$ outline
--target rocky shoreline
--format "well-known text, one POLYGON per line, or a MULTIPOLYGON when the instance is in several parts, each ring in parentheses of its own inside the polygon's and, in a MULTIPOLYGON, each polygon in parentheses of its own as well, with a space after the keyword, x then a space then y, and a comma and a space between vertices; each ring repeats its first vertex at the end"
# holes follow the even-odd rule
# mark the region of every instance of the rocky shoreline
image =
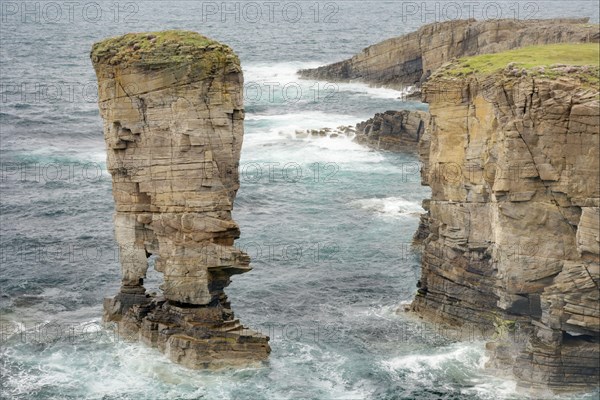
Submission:
POLYGON ((374 117, 356 124, 355 126, 340 126, 334 129, 330 128, 297 130, 293 137, 297 139, 326 137, 332 139, 346 137, 364 146, 377 150, 396 152, 416 152, 420 137, 425 134, 425 129, 429 122, 429 115, 426 111, 408 110, 397 111, 389 110, 383 113, 377 113, 374 117))
POLYGON ((431 187, 433 196, 422 203, 425 210, 413 242, 422 248, 422 272, 416 296, 408 311, 454 329, 496 333, 484 337, 491 358, 487 366, 517 378, 520 387, 539 393, 548 390, 555 392, 586 391, 597 386, 600 376, 600 220, 599 155, 600 104, 597 45, 594 65, 564 64, 557 54, 578 57, 591 49, 574 44, 546 51, 543 46, 527 47, 522 53, 497 53, 525 45, 567 42, 599 42, 598 26, 586 25, 587 20, 552 20, 548 21, 463 21, 425 26, 415 33, 374 45, 347 61, 298 73, 305 78, 336 80, 360 80, 374 85, 399 88, 415 84, 422 87, 423 102, 428 104, 431 112, 418 114, 417 120, 426 121, 426 129, 402 129, 403 121, 417 118, 408 110, 389 111, 357 125, 355 141, 371 148, 404 152, 417 150, 422 164, 422 184, 431 187), (503 57, 528 60, 524 63, 512 62, 499 70, 490 65, 504 61, 503 57), (495 57, 456 59, 461 56, 495 52, 495 57), (554 56, 554 64, 540 65, 554 56))

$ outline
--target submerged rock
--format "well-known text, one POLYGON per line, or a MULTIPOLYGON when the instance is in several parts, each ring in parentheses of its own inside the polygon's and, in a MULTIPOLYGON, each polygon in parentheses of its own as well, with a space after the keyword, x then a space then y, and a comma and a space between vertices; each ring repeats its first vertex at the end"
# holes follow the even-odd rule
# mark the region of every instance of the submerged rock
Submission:
POLYGON ((230 214, 239 185, 238 168, 243 135, 244 110, 242 92, 243 78, 238 58, 231 49, 193 32, 168 31, 130 34, 96 43, 90 55, 98 78, 100 111, 103 119, 108 158, 107 166, 112 175, 115 204, 115 235, 119 246, 122 277, 120 292, 113 298, 104 299, 104 321, 116 323, 121 333, 158 347, 172 360, 192 368, 217 367, 252 363, 266 359, 270 351, 267 337, 245 328, 235 318, 224 290, 233 275, 250 271, 249 256, 232 246, 240 231, 230 214), (143 282, 151 255, 157 256, 156 269, 163 273, 162 298, 146 294, 143 282))

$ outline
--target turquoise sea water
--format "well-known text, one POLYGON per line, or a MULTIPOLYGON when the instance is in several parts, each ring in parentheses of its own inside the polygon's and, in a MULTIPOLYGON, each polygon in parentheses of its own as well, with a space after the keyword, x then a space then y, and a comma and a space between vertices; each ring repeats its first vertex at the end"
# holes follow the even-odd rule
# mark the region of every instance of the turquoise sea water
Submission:
MULTIPOLYGON (((386 109, 427 109, 423 104, 402 101, 400 92, 361 85, 297 80, 295 70, 343 59, 380 40, 414 30, 424 23, 455 17, 446 3, 427 2, 427 12, 415 11, 423 2, 364 1, 255 3, 251 2, 78 2, 1 2, 0 49, 0 128, 2 173, 0 299, 0 350, 1 398, 14 399, 521 399, 514 382, 486 373, 483 342, 456 342, 443 338, 434 327, 396 311, 413 298, 420 260, 409 245, 429 189, 420 186, 416 156, 373 152, 342 138, 297 138, 294 131, 354 124, 386 109), (252 256, 254 271, 235 278, 227 291, 236 315, 247 325, 270 335, 273 352, 264 368, 214 372, 190 371, 169 362, 159 353, 140 344, 124 342, 100 326, 102 298, 116 293, 120 279, 112 224, 113 204, 110 178, 106 171, 101 122, 95 101, 95 78, 88 56, 92 42, 120 33, 172 28, 195 30, 231 45, 241 57, 246 79, 246 128, 241 165, 241 183, 234 214, 243 234, 237 244, 252 256)), ((550 2, 479 2, 474 17, 496 16, 498 10, 506 17, 590 16, 598 22, 598 1, 550 2)), ((150 270, 147 288, 157 287, 161 278, 150 270)), ((571 398, 596 398, 590 394, 571 398)))

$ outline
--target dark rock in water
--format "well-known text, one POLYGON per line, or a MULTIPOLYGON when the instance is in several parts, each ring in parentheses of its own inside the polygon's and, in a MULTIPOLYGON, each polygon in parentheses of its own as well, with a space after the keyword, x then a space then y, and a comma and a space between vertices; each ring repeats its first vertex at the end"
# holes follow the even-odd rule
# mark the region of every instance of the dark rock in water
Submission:
POLYGON ((421 101, 421 97, 422 93, 420 90, 413 90, 404 96, 404 100, 413 101, 421 101))
POLYGON ((409 151, 416 151, 419 140, 425 133, 425 128, 429 122, 429 116, 428 112, 418 111, 400 110, 402 111, 387 111, 384 113, 378 113, 372 118, 356 125, 356 132, 355 141, 360 144, 376 149, 396 152, 409 151))

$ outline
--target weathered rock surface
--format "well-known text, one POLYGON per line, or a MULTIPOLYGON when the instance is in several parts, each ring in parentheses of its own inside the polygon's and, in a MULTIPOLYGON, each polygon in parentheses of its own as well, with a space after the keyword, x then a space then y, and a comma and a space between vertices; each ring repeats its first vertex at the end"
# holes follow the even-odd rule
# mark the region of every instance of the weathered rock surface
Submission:
POLYGON ((519 331, 519 335, 501 336, 489 344, 495 366, 508 365, 523 386, 556 390, 584 390, 598 384, 600 375, 599 234, 600 202, 599 176, 600 105, 598 86, 579 76, 590 71, 582 67, 570 67, 545 77, 531 73, 515 76, 510 69, 487 76, 454 77, 438 71, 423 88, 425 101, 430 105, 431 121, 419 147, 423 165, 422 182, 432 188, 432 198, 423 205, 429 211, 423 218, 416 238, 423 243, 422 270, 419 292, 411 309, 433 320, 461 327, 471 324, 492 332, 519 331))
POLYGON ((120 292, 113 298, 104 299, 104 320, 116 322, 121 332, 157 347, 172 360, 192 368, 217 367, 251 363, 266 359, 269 352, 268 338, 245 328, 235 319, 224 289, 230 282, 230 276, 250 271, 249 257, 232 246, 239 235, 238 225, 231 218, 232 203, 239 186, 238 167, 243 135, 243 78, 238 58, 230 48, 192 32, 167 31, 151 33, 130 34, 96 43, 93 47, 91 57, 98 79, 100 112, 103 119, 109 170, 113 178, 113 193, 116 207, 115 234, 121 253, 122 280, 120 292), (151 254, 156 256, 156 269, 163 273, 162 295, 147 295, 143 283, 151 254))
POLYGON ((399 37, 389 39, 369 47, 350 59, 313 69, 298 71, 302 78, 335 81, 359 80, 370 84, 400 89, 419 84, 444 63, 454 58, 498 52, 524 46, 557 43, 584 42, 598 42, 600 37, 597 25, 588 25, 586 19, 517 20, 512 19, 477 21, 470 19, 428 24, 416 31, 399 37))
POLYGON ((302 139, 310 137, 317 138, 349 138, 362 145, 375 149, 396 152, 413 152, 417 150, 420 137, 425 133, 425 128, 429 122, 429 114, 423 111, 413 110, 392 110, 382 113, 377 113, 374 117, 353 126, 340 126, 332 128, 297 130, 293 138, 302 139))
POLYGON ((355 129, 356 135, 354 140, 358 143, 376 149, 396 152, 405 151, 415 151, 421 137, 424 133, 425 129, 429 122, 429 114, 423 111, 409 110, 401 110, 399 111, 387 111, 383 113, 379 113, 369 120, 357 124, 355 129))

